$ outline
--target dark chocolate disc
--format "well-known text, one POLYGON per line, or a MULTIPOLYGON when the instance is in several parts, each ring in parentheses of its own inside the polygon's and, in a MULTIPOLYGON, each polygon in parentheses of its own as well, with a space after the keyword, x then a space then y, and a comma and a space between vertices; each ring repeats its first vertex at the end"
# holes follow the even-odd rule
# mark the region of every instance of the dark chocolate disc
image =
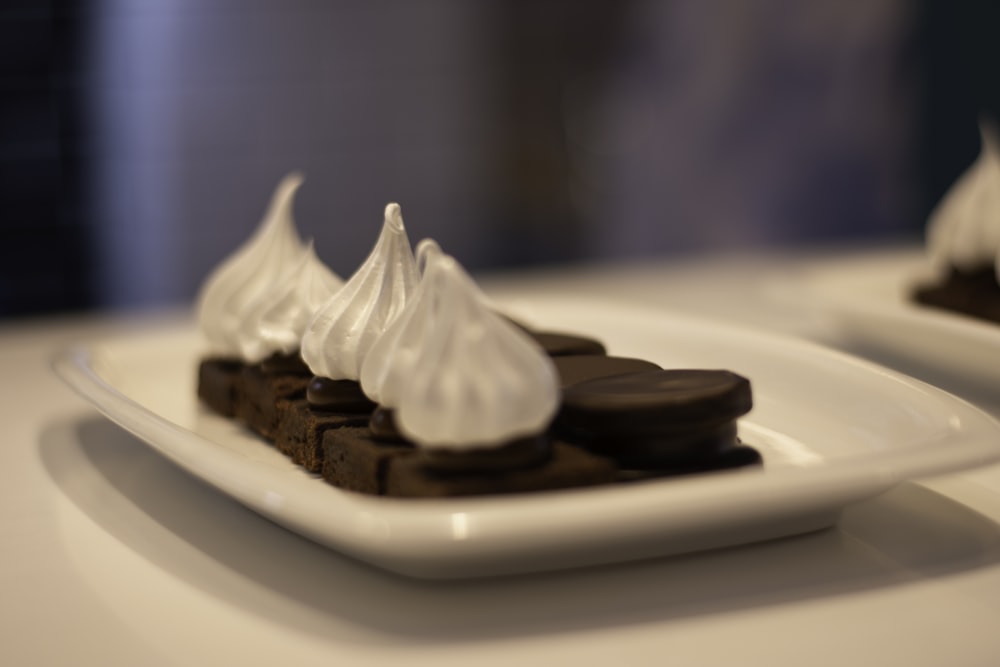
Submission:
POLYGON ((591 380, 568 387, 563 391, 563 402, 557 421, 560 428, 577 435, 595 437, 681 432, 697 428, 709 428, 732 421, 749 411, 753 405, 750 384, 746 378, 726 370, 673 369, 640 372, 591 380))
POLYGON ((617 476, 618 481, 636 481, 666 477, 688 475, 716 471, 729 470, 760 465, 763 461, 759 452, 751 447, 738 442, 733 445, 722 449, 709 458, 659 466, 632 466, 619 468, 617 476))
POLYGON ((763 459, 759 451, 752 447, 742 444, 738 444, 723 451, 715 463, 713 469, 729 469, 762 464, 763 459))
POLYGON ((375 405, 362 391, 359 382, 352 380, 335 380, 315 375, 310 381, 306 391, 306 397, 310 407, 319 410, 347 413, 356 413, 367 412, 374 409, 375 405))
POLYGON ((420 453, 422 466, 427 470, 443 474, 480 473, 500 472, 531 467, 547 461, 551 454, 551 443, 546 435, 538 435, 519 439, 495 447, 462 449, 421 448, 420 453))
POLYGON ((622 468, 645 469, 658 469, 670 467, 694 467, 700 469, 712 469, 725 451, 734 447, 738 441, 735 420, 710 428, 700 428, 640 436, 606 436, 587 439, 580 443, 592 452, 615 459, 622 468))
POLYGON ((313 375, 308 367, 302 359, 298 352, 290 354, 275 353, 260 362, 260 367, 263 372, 270 375, 275 374, 284 374, 313 375))
POLYGON ((528 335, 532 337, 545 351, 550 356, 555 357, 569 355, 599 355, 607 353, 604 346, 600 341, 592 338, 561 332, 537 331, 527 330, 528 335))
POLYGON ((395 423, 394 410, 380 406, 374 410, 369 421, 369 428, 373 436, 376 440, 388 442, 405 442, 406 438, 400 433, 395 423))
POLYGON ((554 357, 552 361, 559 376, 562 387, 567 387, 591 380, 630 373, 654 370, 660 370, 660 366, 652 362, 641 359, 600 355, 567 355, 554 357))

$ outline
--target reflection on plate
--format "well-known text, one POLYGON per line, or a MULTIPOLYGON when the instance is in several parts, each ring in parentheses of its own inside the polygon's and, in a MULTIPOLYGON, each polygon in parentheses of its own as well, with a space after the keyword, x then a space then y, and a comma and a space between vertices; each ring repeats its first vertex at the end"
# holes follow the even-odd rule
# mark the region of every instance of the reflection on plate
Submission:
POLYGON ((803 303, 810 303, 824 313, 833 317, 833 323, 843 335, 895 360, 910 360, 922 366, 931 367, 947 374, 993 386, 1000 384, 1000 363, 991 360, 1000 359, 1000 326, 970 317, 916 304, 909 299, 910 290, 931 275, 923 252, 913 251, 868 254, 827 262, 811 269, 802 277, 803 303))
POLYGON ((752 379, 756 407, 741 423, 741 437, 763 451, 765 468, 609 487, 487 498, 439 500, 396 500, 345 493, 295 467, 275 450, 234 424, 202 411, 194 396, 194 372, 200 342, 192 328, 150 331, 73 347, 56 360, 57 373, 105 414, 173 461, 266 517, 319 542, 383 568, 416 577, 453 578, 561 568, 642 558, 744 543, 832 526, 844 505, 878 494, 904 479, 976 466, 1000 458, 1000 425, 975 408, 943 392, 865 362, 805 342, 654 311, 591 301, 573 303, 536 296, 510 304, 510 313, 540 326, 587 333, 603 338, 612 353, 644 357, 668 367, 729 368, 752 379))

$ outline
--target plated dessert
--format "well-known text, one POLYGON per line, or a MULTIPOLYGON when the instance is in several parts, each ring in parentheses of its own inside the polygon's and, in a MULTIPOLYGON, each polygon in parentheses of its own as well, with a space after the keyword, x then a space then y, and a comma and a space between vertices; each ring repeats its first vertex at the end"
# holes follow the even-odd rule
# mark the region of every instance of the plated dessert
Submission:
POLYGON ((912 296, 917 303, 990 321, 1000 323, 1000 187, 1000 143, 995 127, 983 121, 981 125, 981 151, 976 161, 957 181, 931 215, 928 226, 927 248, 937 272, 937 278, 914 288, 912 296))
POLYGON ((412 251, 398 204, 387 205, 381 232, 369 256, 345 281, 321 264, 311 244, 300 239, 291 215, 293 196, 302 179, 293 174, 280 184, 258 232, 207 278, 198 299, 197 313, 208 347, 199 364, 197 393, 203 405, 222 416, 237 419, 304 468, 346 491, 402 497, 432 497, 515 493, 607 484, 760 465, 760 453, 738 440, 736 422, 753 407, 749 380, 729 371, 713 369, 666 369, 644 359, 609 355, 602 342, 584 333, 538 331, 497 311, 458 262, 431 240, 424 240, 412 251))

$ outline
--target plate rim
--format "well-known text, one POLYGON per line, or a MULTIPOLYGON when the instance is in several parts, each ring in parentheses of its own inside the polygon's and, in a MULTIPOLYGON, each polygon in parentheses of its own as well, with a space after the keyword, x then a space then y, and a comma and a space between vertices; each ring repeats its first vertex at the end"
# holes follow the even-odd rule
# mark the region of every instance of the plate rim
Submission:
MULTIPOLYGON (((290 506, 283 481, 270 501, 259 492, 277 482, 272 470, 164 417, 125 394, 94 367, 101 346, 163 334, 163 330, 135 331, 68 346, 54 356, 52 366, 61 379, 110 419, 184 469, 265 516, 330 547, 402 574, 430 578, 448 578, 491 574, 499 557, 516 557, 519 545, 508 545, 506 554, 497 551, 499 541, 529 535, 536 550, 555 550, 580 540, 579 528, 614 517, 625 519, 617 529, 623 539, 640 539, 651 531, 640 522, 695 531, 708 527, 762 519, 788 512, 786 497, 770 492, 766 480, 779 482, 782 490, 809 489, 804 496, 820 509, 841 508, 887 490, 905 480, 980 466, 1000 459, 1000 447, 978 430, 1000 434, 1000 423, 962 399, 881 366, 803 339, 658 309, 586 299, 577 301, 642 318, 662 318, 715 332, 735 327, 741 337, 780 343, 862 369, 948 403, 976 427, 954 440, 954 447, 920 452, 914 460, 899 462, 899 451, 876 453, 832 466, 716 474, 697 478, 511 496, 415 501, 364 496, 345 492, 321 481, 309 487, 323 492, 296 490, 290 506), (317 524, 304 519, 296 505, 318 498, 355 513, 340 525, 317 524), (512 529, 511 515, 536 510, 540 497, 545 497, 547 517, 558 524, 546 524, 546 532, 524 526, 512 529), (487 534, 461 538, 454 532, 455 515, 472 516, 487 534), (699 501, 697 513, 679 511, 671 500, 699 501), (750 494, 755 502, 731 504, 741 494, 750 494), (284 494, 284 506, 277 501, 284 494)), ((178 334, 190 334, 190 323, 171 326, 178 334)), ((519 566, 513 571, 528 571, 535 568, 519 566)))
POLYGON ((900 252, 854 255, 824 262, 803 272, 806 282, 804 288, 808 294, 820 294, 832 305, 843 311, 873 313, 884 318, 886 314, 884 307, 889 306, 893 309, 889 314, 928 326, 1000 346, 1000 324, 992 324, 970 316, 942 309, 919 305, 903 298, 903 292, 908 285, 915 285, 922 279, 927 279, 934 269, 926 254, 911 250, 900 252), (884 287, 892 287, 898 299, 874 303, 868 293, 859 301, 856 294, 849 295, 837 288, 830 289, 831 282, 845 274, 849 269, 856 270, 860 265, 881 279, 884 287))
POLYGON ((1000 325, 980 320, 971 316, 916 304, 905 297, 905 289, 935 275, 936 268, 921 248, 906 248, 901 250, 864 253, 835 258, 798 272, 797 303, 811 310, 817 320, 847 339, 870 345, 890 355, 893 364, 907 358, 923 369, 931 367, 948 375, 994 386, 1000 379, 1000 369, 993 371, 989 365, 965 361, 950 352, 953 347, 926 343, 930 338, 942 336, 954 343, 974 346, 990 353, 1000 353, 1000 325), (850 289, 859 269, 878 288, 862 294, 850 289), (892 334, 890 325, 909 327, 916 335, 905 338, 892 334), (883 298, 882 292, 891 292, 892 298, 883 298))

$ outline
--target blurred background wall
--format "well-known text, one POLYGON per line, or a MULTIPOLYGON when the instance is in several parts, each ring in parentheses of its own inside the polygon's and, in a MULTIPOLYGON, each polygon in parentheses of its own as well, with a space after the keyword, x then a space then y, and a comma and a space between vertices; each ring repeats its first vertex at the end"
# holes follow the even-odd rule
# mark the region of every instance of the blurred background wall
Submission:
POLYGON ((999 59, 991 35, 1000 17, 992 2, 729 0, 353 1, 337 0, 8 0, 0 11, 0 315, 177 303, 190 299, 204 275, 254 229, 279 178, 295 168, 307 175, 295 206, 299 228, 333 269, 346 277, 364 257, 377 235, 385 202, 399 201, 413 242, 429 235, 474 271, 548 263, 638 258, 857 239, 919 237, 927 211, 977 151, 976 114, 996 108, 990 80, 999 59))

